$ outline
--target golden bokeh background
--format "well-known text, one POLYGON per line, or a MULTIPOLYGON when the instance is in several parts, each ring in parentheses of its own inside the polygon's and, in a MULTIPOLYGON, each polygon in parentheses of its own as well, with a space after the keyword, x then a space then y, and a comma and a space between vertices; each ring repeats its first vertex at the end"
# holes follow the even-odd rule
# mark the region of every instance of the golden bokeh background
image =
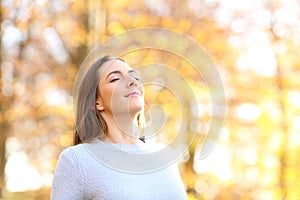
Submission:
MULTIPOLYGON (((100 43, 113 36, 131 29, 149 27, 166 28, 186 35, 192 38, 207 51, 215 65, 223 82, 226 104, 225 120, 218 143, 210 154, 205 159, 199 159, 199 151, 207 134, 212 117, 210 96, 204 81, 185 60, 169 53, 157 50, 142 50, 124 55, 125 59, 133 66, 145 63, 162 63, 175 69, 186 79, 195 92, 199 108, 198 119, 200 124, 193 144, 180 161, 180 171, 190 199, 217 200, 237 199, 274 200, 300 200, 300 194, 300 22, 300 0, 294 0, 151 0, 1 0, 1 12, 0 137, 0 199, 18 200, 49 199, 54 171, 59 153, 72 144, 73 130, 73 117, 72 92, 77 70, 88 53, 100 43)), ((171 140, 178 129, 178 120, 172 116, 178 114, 178 103, 169 91, 148 88, 153 92, 146 94, 146 103, 161 102, 170 120, 166 125, 167 131, 160 135, 160 139, 167 142, 171 140)), ((179 45, 181 41, 170 41, 179 45)))

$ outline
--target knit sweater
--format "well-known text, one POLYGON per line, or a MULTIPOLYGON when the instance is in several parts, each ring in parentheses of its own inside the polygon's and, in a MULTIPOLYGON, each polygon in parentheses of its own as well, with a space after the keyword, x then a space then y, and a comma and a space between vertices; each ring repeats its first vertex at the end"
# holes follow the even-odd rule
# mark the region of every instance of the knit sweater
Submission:
POLYGON ((89 199, 96 200, 182 200, 186 199, 186 192, 180 177, 177 163, 154 170, 143 173, 135 173, 127 169, 126 165, 122 171, 122 165, 116 165, 119 167, 113 167, 109 161, 111 155, 111 160, 116 159, 113 155, 116 149, 129 154, 144 155, 155 152, 159 149, 160 145, 156 145, 139 142, 136 144, 112 144, 103 142, 99 140, 66 148, 61 154, 58 161, 54 175, 52 190, 51 195, 51 200, 85 200, 89 199), (97 155, 96 151, 108 156, 101 160, 97 155), (106 159, 107 163, 102 161, 106 159))

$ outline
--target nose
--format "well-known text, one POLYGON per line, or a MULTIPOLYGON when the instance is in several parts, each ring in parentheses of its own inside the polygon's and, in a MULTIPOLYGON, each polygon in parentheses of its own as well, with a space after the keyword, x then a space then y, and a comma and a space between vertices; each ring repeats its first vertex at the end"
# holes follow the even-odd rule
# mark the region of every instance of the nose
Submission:
POLYGON ((128 76, 127 86, 128 88, 133 87, 137 87, 138 86, 138 82, 135 78, 128 76))

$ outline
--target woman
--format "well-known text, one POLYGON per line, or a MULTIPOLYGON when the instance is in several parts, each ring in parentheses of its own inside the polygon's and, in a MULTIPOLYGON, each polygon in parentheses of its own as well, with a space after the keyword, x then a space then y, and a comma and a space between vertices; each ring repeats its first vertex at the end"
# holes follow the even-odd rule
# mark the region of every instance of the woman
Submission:
POLYGON ((61 154, 55 171, 51 196, 51 200, 84 199, 93 199, 97 200, 104 199, 110 200, 129 199, 168 199, 177 200, 186 199, 186 195, 185 190, 181 181, 177 165, 166 166, 156 170, 149 171, 142 173, 134 170, 143 167, 147 168, 147 162, 141 162, 130 155, 147 155, 159 150, 159 143, 145 142, 140 129, 142 128, 144 100, 144 89, 139 80, 138 74, 121 59, 113 56, 105 56, 95 62, 90 68, 81 83, 77 100, 75 140, 75 145, 64 150, 61 154))

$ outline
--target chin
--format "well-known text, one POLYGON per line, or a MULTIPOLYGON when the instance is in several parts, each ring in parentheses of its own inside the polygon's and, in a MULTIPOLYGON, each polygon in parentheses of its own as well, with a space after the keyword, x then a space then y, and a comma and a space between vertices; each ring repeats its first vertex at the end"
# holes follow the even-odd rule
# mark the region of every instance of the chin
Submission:
POLYGON ((129 105, 129 110, 134 110, 141 111, 144 106, 144 102, 139 100, 136 100, 129 102, 128 107, 129 105))
POLYGON ((141 111, 142 111, 144 105, 133 105, 135 106, 130 106, 129 108, 129 112, 132 113, 137 113, 141 111))

